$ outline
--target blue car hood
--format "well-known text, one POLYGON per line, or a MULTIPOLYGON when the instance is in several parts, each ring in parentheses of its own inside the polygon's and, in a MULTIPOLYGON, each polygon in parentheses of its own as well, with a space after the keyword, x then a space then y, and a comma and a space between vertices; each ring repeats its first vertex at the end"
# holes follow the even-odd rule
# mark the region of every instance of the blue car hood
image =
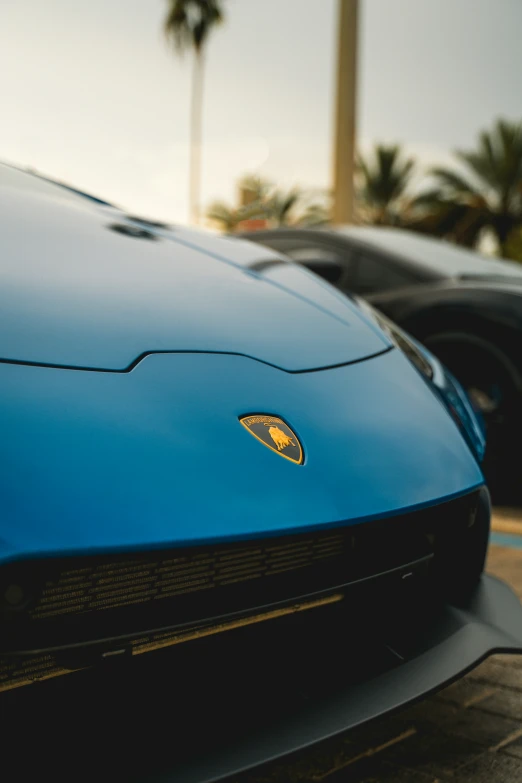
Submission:
POLYGON ((99 372, 0 364, 0 495, 2 499, 0 561, 63 554, 138 550, 244 539, 361 522, 428 505, 468 492, 483 482, 480 468, 443 404, 400 351, 395 349, 363 362, 318 372, 290 373, 242 356, 198 354, 164 354, 147 356, 128 373, 99 372), (299 437, 304 451, 304 465, 293 464, 259 442, 238 422, 241 415, 263 413, 282 417, 299 437))
POLYGON ((241 354, 289 371, 301 371, 357 361, 385 350, 390 342, 352 303, 309 273, 259 245, 181 230, 140 232, 120 211, 94 207, 86 199, 71 200, 46 197, 14 188, 0 187, 0 213, 2 217, 0 288, 0 359, 57 366, 123 370, 130 367, 139 357, 152 352, 212 352, 241 354))

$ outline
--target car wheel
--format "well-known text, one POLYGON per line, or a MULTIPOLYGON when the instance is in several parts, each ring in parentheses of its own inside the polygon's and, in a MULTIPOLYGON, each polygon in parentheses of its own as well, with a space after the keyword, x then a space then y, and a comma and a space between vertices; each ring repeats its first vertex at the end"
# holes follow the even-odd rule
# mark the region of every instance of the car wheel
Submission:
POLYGON ((518 389, 514 371, 508 358, 494 345, 474 335, 448 334, 437 334, 424 339, 426 346, 440 359, 466 390, 475 409, 481 416, 486 427, 487 443, 484 470, 497 502, 507 493, 513 492, 519 482, 518 460, 514 459, 521 431, 521 397, 518 389))

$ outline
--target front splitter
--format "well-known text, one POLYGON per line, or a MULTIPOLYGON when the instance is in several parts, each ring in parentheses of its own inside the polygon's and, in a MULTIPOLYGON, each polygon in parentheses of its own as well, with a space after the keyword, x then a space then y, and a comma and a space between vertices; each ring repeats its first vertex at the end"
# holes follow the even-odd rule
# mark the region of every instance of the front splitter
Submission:
POLYGON ((459 678, 494 653, 522 653, 522 606, 510 588, 495 578, 485 575, 470 600, 460 607, 448 606, 418 647, 409 649, 408 658, 391 670, 363 682, 341 685, 336 692, 299 706, 299 710, 280 719, 275 716, 272 724, 247 737, 243 736, 239 745, 232 742, 212 753, 165 771, 162 781, 185 781, 189 783, 210 783, 302 749, 391 712, 396 711, 459 678))
POLYGON ((381 624, 367 623, 368 639, 350 624, 345 600, 310 612, 304 612, 170 648, 91 671, 10 691, 0 698, 3 739, 10 752, 31 747, 31 753, 16 753, 18 774, 30 773, 33 762, 52 771, 57 780, 81 760, 82 773, 101 779, 193 783, 211 783, 298 751, 403 707, 444 686, 495 653, 522 653, 522 607, 510 588, 492 577, 484 576, 470 599, 461 606, 442 606, 435 616, 419 617, 410 634, 390 626, 383 640, 381 624))

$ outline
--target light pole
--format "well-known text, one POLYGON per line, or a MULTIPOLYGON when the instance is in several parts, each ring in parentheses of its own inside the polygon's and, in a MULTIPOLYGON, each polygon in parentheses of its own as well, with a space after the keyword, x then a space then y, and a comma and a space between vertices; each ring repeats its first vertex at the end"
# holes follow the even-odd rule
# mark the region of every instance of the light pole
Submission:
POLYGON ((356 109, 357 33, 358 19, 358 0, 338 0, 339 9, 338 16, 338 41, 333 154, 333 212, 332 216, 334 224, 353 222, 354 202, 354 171, 355 149, 356 109))

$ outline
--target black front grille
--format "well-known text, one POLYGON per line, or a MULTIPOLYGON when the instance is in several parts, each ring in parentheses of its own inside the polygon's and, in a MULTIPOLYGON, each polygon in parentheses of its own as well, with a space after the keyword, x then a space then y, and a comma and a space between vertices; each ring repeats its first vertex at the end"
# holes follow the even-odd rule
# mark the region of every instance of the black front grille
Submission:
POLYGON ((475 494, 428 509, 376 522, 297 535, 223 545, 141 553, 130 556, 96 556, 15 563, 0 570, 0 653, 45 653, 51 650, 132 638, 153 632, 208 623, 338 589, 376 583, 382 577, 420 564, 429 565, 437 556, 437 541, 450 542, 457 528, 465 529, 478 500, 475 494))
POLYGON ((214 549, 186 554, 179 551, 169 552, 167 558, 163 553, 129 560, 106 562, 94 562, 58 572, 46 580, 34 604, 28 611, 31 618, 39 620, 59 616, 105 610, 157 601, 275 576, 313 567, 326 561, 337 561, 346 556, 347 538, 343 532, 333 532, 282 542, 254 542, 246 546, 214 549))
POLYGON ((0 575, 0 593, 3 597, 0 617, 5 633, 0 634, 0 650, 43 650, 144 633, 153 630, 187 625, 246 611, 326 590, 345 581, 348 568, 351 538, 346 530, 330 530, 310 534, 218 546, 142 553, 131 556, 106 556, 36 561, 8 566, 0 575))

